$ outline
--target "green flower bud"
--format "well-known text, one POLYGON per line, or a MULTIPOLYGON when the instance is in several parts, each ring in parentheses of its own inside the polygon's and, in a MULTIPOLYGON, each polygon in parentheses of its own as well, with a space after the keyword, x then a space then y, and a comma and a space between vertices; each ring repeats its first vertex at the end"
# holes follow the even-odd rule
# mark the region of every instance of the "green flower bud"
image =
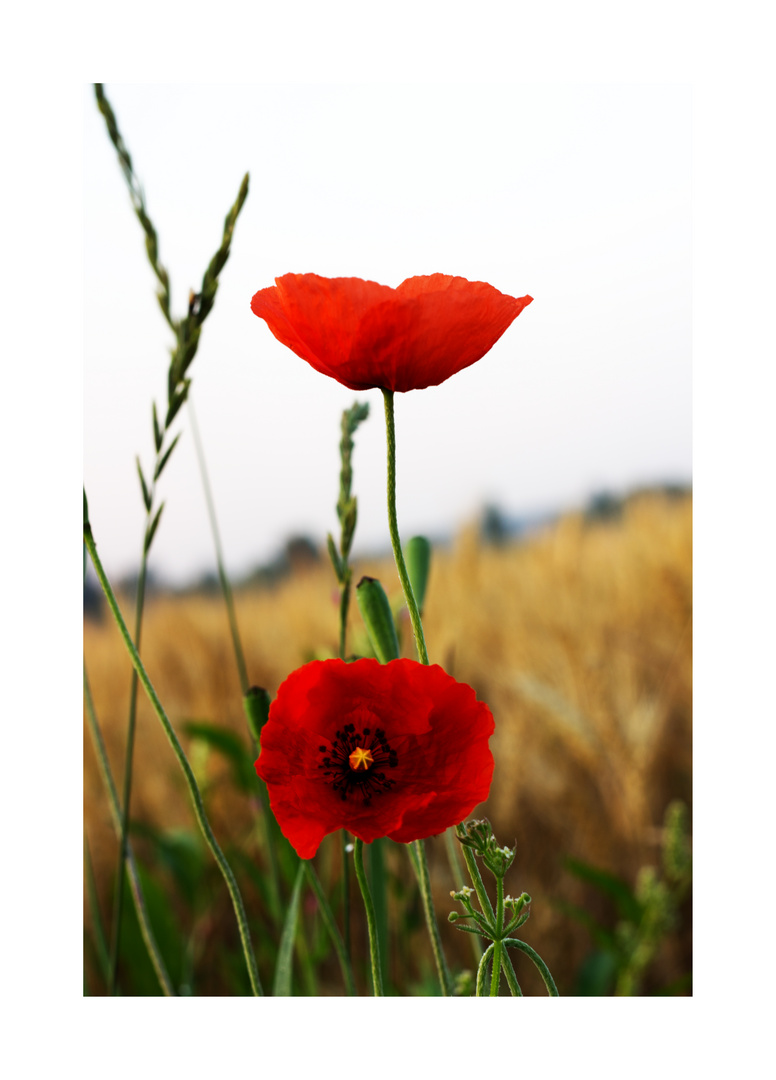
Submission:
POLYGON ((373 649, 378 660, 382 663, 386 663, 399 657, 399 645, 392 613, 388 599, 382 586, 377 579, 363 576, 356 587, 357 603, 373 649))
POLYGON ((260 745, 260 734, 269 717, 270 697, 265 689, 254 686, 248 690, 243 699, 243 705, 251 734, 258 748, 260 745))
POLYGON ((422 616, 430 567, 431 551, 431 546, 428 540, 422 536, 417 536, 410 539, 404 547, 405 561, 413 592, 419 611, 422 616))

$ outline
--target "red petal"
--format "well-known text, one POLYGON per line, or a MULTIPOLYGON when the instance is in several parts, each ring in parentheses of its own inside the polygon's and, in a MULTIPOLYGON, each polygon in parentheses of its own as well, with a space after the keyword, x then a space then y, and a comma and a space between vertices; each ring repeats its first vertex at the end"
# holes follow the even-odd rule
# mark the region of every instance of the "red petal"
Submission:
POLYGON ((484 356, 532 299, 529 295, 518 299, 503 294, 488 284, 440 274, 409 278, 396 289, 357 278, 326 278, 311 274, 299 275, 289 274, 276 279, 276 287, 258 291, 252 299, 252 311, 266 320, 273 334, 317 370, 356 390, 378 387, 394 391, 406 391, 436 385, 484 356))
POLYGON ((423 666, 407 659, 380 666, 376 660, 360 660, 350 664, 334 660, 311 663, 292 673, 280 687, 261 737, 262 747, 256 770, 267 783, 271 806, 283 832, 302 857, 311 858, 325 834, 344 827, 367 842, 386 835, 404 842, 436 834, 463 819, 488 794, 494 764, 487 742, 495 727, 488 707, 477 700, 472 688, 456 682, 438 666, 423 666), (394 784, 376 790, 368 804, 360 797, 360 790, 346 786, 337 790, 321 768, 324 752, 350 722, 357 732, 381 728, 398 759, 395 769, 381 767, 394 784))

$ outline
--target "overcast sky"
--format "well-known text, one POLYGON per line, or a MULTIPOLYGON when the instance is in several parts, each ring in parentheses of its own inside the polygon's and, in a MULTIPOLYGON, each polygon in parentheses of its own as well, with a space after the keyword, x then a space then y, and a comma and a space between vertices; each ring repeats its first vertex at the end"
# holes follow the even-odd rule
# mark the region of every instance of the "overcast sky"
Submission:
MULTIPOLYGON (((535 298, 485 358, 439 387, 397 396, 398 496, 401 533, 451 531, 491 502, 516 515, 582 504, 594 491, 691 478, 691 351, 690 88, 682 85, 365 85, 149 86, 105 84, 159 235, 159 255, 171 277, 174 315, 180 316, 220 241, 224 218, 247 170, 251 187, 193 367, 191 393, 205 449, 228 569, 238 575, 272 556, 290 533, 305 532, 321 543, 336 527, 339 414, 356 399, 369 401, 373 414, 356 436, 354 489, 360 500, 356 550, 387 546, 382 395, 376 390, 358 395, 316 372, 279 343, 250 309, 251 295, 288 271, 363 277, 394 286, 407 276, 441 272, 489 282, 504 293, 535 298)), ((113 148, 89 87, 84 92, 85 279, 84 472, 92 522, 109 575, 137 568, 144 520, 134 455, 151 471, 151 400, 164 412, 171 335, 154 298, 156 285, 113 148)), ((152 566, 163 578, 180 583, 215 565, 189 419, 184 407, 175 426, 183 433, 159 487, 166 506, 152 552, 152 566)))

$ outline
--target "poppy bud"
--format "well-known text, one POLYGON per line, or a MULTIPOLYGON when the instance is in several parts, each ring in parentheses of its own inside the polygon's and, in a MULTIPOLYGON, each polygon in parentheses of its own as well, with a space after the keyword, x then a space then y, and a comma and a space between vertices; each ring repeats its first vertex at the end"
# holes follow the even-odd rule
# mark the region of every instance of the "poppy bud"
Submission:
POLYGON ((359 582, 356 588, 357 603, 369 637, 370 643, 378 660, 382 663, 386 663, 399 657, 399 645, 393 617, 388 599, 382 586, 378 580, 364 575, 359 582))
POLYGON ((427 538, 419 535, 410 539, 405 546, 404 551, 407 569, 412 587, 413 594, 419 610, 422 616, 424 602, 430 567, 431 546, 427 538))
POLYGON ((260 745, 260 734, 269 717, 270 699, 268 692, 263 688, 253 686, 248 690, 243 699, 243 704, 251 734, 258 748, 260 745))

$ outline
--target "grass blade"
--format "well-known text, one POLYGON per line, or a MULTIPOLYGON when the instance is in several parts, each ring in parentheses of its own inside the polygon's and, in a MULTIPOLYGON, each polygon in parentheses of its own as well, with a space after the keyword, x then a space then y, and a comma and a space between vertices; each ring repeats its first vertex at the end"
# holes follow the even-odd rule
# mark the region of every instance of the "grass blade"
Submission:
POLYGON ((302 887, 305 877, 305 861, 300 862, 281 936, 273 986, 273 996, 290 996, 292 989, 292 962, 294 943, 297 930, 302 887))

